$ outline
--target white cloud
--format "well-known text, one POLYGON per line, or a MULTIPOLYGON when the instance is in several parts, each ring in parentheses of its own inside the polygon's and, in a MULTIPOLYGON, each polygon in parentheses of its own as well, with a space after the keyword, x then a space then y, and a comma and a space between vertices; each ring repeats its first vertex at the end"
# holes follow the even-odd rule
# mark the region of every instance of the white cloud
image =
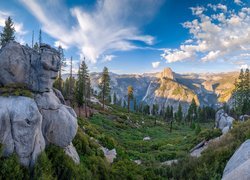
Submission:
POLYGON ((241 0, 234 0, 234 4, 235 3, 239 5, 242 5, 243 4, 241 0))
POLYGON ((206 56, 201 59, 203 61, 215 60, 215 59, 219 57, 220 53, 219 49, 218 51, 210 51, 206 56))
POLYGON ((146 23, 145 19, 150 19, 155 13, 162 1, 146 0, 142 1, 126 0, 128 1, 107 0, 99 0, 93 8, 87 10, 82 7, 72 7, 70 10, 63 6, 62 2, 58 0, 53 1, 49 0, 44 1, 40 0, 36 1, 30 0, 20 0, 27 9, 39 20, 42 25, 42 30, 65 45, 70 46, 76 46, 80 51, 80 56, 85 57, 92 62, 96 62, 98 58, 101 58, 101 55, 115 51, 125 51, 138 48, 133 42, 138 41, 142 42, 148 45, 152 45, 154 42, 153 36, 141 34, 139 30, 142 23, 146 23))
POLYGON ((166 49, 162 55, 168 62, 186 61, 185 60, 201 59, 199 60, 203 61, 212 61, 221 60, 238 61, 242 59, 242 54, 250 54, 250 8, 243 7, 237 11, 235 10, 230 10, 223 5, 219 4, 220 5, 207 5, 215 10, 215 12, 209 15, 206 14, 205 8, 200 7, 192 9, 192 12, 195 16, 194 20, 183 23, 183 27, 188 29, 191 37, 182 43, 178 49, 166 49), (227 11, 226 13, 222 11, 227 11))
POLYGON ((227 12, 227 6, 219 3, 219 4, 216 5, 212 4, 211 4, 206 5, 214 10, 214 11, 221 10, 225 12, 227 12))
POLYGON ((116 56, 114 55, 105 55, 103 59, 103 62, 109 62, 113 60, 116 56))
POLYGON ((249 68, 248 64, 244 64, 240 66, 240 69, 245 69, 249 68))
POLYGON ((160 62, 158 61, 156 62, 152 62, 152 67, 154 68, 158 68, 160 64, 160 62))
POLYGON ((54 44, 54 45, 57 49, 60 45, 63 49, 67 50, 69 47, 68 45, 64 44, 64 43, 59 41, 55 41, 54 44))

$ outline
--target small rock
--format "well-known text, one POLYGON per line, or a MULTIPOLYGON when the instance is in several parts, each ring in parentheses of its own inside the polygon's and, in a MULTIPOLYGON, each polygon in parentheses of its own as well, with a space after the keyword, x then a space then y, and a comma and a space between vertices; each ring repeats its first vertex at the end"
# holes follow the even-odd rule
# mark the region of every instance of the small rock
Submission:
POLYGON ((143 162, 140 160, 134 160, 135 163, 139 165, 143 162))
POLYGON ((150 141, 152 139, 148 136, 146 137, 145 138, 144 136, 143 141, 150 141))
POLYGON ((64 150, 65 154, 69 156, 69 158, 70 156, 72 160, 77 164, 81 163, 80 162, 80 159, 78 154, 75 148, 71 142, 70 145, 64 148, 64 150))
POLYGON ((116 157, 117 153, 116 154, 116 149, 114 149, 110 150, 104 147, 101 147, 102 151, 103 151, 104 155, 109 163, 113 163, 113 162, 116 157))

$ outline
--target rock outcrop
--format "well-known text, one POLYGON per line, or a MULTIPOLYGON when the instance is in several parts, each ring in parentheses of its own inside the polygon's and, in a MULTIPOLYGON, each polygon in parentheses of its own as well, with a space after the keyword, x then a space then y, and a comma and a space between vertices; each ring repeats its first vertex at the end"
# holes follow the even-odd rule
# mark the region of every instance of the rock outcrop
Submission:
POLYGON ((225 113, 223 109, 220 109, 220 110, 216 112, 215 123, 215 127, 221 129, 223 134, 227 133, 232 127, 232 126, 234 119, 235 118, 233 118, 226 113, 225 113))
POLYGON ((59 65, 60 61, 58 52, 54 49, 47 45, 42 45, 39 52, 15 42, 11 41, 0 49, 0 86, 5 88, 9 85, 15 86, 20 84, 28 89, 32 94, 33 98, 31 97, 16 96, 10 95, 6 97, 0 96, 0 143, 3 144, 3 155, 7 156, 16 153, 24 166, 33 166, 38 156, 44 149, 46 145, 53 144, 63 148, 66 154, 70 156, 76 163, 79 163, 79 157, 74 147, 71 143, 77 131, 78 126, 76 114, 73 109, 65 105, 64 99, 61 93, 52 87, 55 78, 59 69, 59 65))
POLYGON ((250 140, 246 140, 248 141, 245 141, 229 160, 224 170, 223 175, 223 180, 233 180, 237 179, 246 180, 250 179, 250 173, 249 169, 250 165, 250 140))

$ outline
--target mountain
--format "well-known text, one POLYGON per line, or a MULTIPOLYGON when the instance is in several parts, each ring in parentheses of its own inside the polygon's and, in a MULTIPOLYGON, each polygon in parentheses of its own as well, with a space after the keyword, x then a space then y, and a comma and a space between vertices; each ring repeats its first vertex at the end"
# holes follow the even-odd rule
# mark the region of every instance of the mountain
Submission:
MULTIPOLYGON (((138 102, 143 102, 151 106, 151 108, 153 104, 158 104, 159 110, 164 107, 171 105, 173 106, 174 110, 176 110, 180 102, 183 107, 184 111, 186 111, 193 98, 194 98, 197 104, 201 106, 207 106, 218 107, 223 103, 228 101, 234 88, 234 84, 235 80, 238 76, 238 72, 216 73, 206 73, 198 74, 194 73, 190 74, 179 74, 174 72, 169 68, 165 68, 162 72, 156 73, 146 73, 141 75, 137 74, 131 74, 119 75, 114 73, 110 73, 111 81, 111 99, 113 99, 113 94, 116 93, 117 97, 122 106, 126 100, 127 88, 130 84, 134 89, 134 95, 138 102)), ((98 93, 99 91, 98 85, 100 81, 101 73, 91 73, 91 83, 95 93, 98 93)))

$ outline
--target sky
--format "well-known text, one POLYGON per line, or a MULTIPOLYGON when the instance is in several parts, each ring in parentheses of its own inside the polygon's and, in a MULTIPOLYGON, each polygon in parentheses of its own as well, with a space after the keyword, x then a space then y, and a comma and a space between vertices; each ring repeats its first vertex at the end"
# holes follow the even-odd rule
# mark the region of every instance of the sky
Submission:
MULTIPOLYGON (((16 41, 31 46, 32 36, 34 30, 35 41, 38 41, 39 28, 42 30, 42 41, 56 48, 60 45, 64 48, 67 65, 71 56, 73 60, 74 70, 76 72, 80 62, 85 59, 91 72, 101 72, 104 66, 108 67, 110 71, 120 74, 126 74, 131 73, 138 74, 152 72, 158 72, 168 67, 179 73, 195 73, 218 72, 239 71, 240 68, 245 68, 250 66, 250 0, 129 0, 7 0, 9 1, 0 0, 0 30, 2 30, 6 17, 11 16, 15 24, 16 34, 16 41)), ((69 67, 65 67, 64 73, 67 73, 69 67)))

